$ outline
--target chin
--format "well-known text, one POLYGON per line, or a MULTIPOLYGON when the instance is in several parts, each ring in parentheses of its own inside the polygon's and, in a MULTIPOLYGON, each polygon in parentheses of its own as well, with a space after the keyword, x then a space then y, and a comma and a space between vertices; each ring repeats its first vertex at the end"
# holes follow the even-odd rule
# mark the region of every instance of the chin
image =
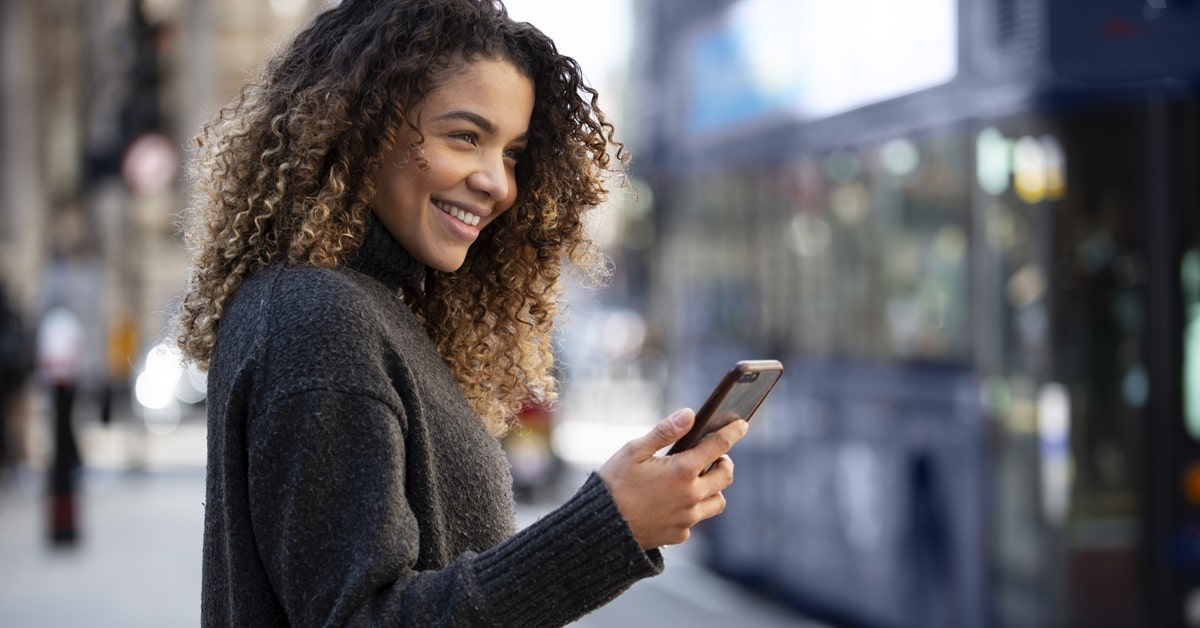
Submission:
POLYGON ((461 269, 465 262, 465 256, 453 259, 437 260, 431 263, 427 265, 434 270, 446 273, 453 273, 461 269))

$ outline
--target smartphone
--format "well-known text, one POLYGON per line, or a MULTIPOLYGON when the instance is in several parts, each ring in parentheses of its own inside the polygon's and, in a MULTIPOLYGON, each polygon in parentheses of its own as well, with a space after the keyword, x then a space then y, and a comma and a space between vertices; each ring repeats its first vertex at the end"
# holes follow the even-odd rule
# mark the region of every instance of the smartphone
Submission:
POLYGON ((726 373, 697 413, 694 425, 689 432, 672 446, 667 455, 690 449, 709 434, 737 419, 749 420, 783 374, 783 365, 778 360, 745 360, 738 362, 726 373))

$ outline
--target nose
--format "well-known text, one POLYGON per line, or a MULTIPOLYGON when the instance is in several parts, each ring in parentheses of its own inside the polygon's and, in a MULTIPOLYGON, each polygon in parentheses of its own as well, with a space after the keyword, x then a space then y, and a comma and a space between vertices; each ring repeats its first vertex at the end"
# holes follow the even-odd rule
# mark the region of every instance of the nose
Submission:
POLYGON ((481 156, 478 165, 467 179, 468 187, 486 194, 494 201, 504 207, 503 203, 509 200, 514 193, 516 187, 514 170, 505 159, 503 154, 481 156))

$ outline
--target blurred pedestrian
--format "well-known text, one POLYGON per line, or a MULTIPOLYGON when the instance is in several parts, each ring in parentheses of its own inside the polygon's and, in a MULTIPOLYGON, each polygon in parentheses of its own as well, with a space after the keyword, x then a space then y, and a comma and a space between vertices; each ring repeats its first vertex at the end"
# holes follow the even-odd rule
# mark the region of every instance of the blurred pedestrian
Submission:
POLYGON ((40 377, 51 393, 53 424, 53 447, 49 472, 50 512, 50 540, 56 544, 73 544, 77 539, 75 498, 76 490, 76 474, 81 462, 73 421, 73 415, 84 357, 84 332, 78 316, 69 307, 55 306, 47 311, 40 321, 37 336, 37 366, 40 377))
POLYGON ((192 272, 179 314, 179 344, 189 358, 208 368, 209 439, 202 610, 205 625, 557 626, 597 609, 636 581, 664 568, 658 547, 684 541, 693 525, 722 511, 733 467, 725 452, 745 433, 744 421, 732 424, 694 449, 671 457, 655 455, 689 429, 694 414, 684 408, 617 452, 562 506, 517 534, 510 473, 499 443, 529 393, 549 401, 553 396, 551 336, 564 258, 587 270, 603 269, 603 260, 582 232, 584 214, 605 198, 605 176, 623 166, 624 154, 579 67, 533 26, 512 21, 499 3, 488 0, 344 0, 316 17, 201 134, 192 173, 199 193, 191 214, 192 272))
POLYGON ((0 468, 10 470, 26 461, 21 412, 19 408, 23 391, 33 370, 33 352, 29 341, 30 336, 18 307, 11 299, 6 286, 0 282, 0 468))

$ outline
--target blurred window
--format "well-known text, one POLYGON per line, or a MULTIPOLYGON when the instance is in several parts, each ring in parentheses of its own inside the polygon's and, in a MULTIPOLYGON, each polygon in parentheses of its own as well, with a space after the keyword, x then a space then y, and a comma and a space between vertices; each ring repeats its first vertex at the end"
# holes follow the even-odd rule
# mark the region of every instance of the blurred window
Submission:
POLYGON ((965 138, 961 132, 947 130, 910 138, 898 138, 862 149, 802 158, 781 174, 780 188, 788 193, 776 214, 790 259, 787 275, 791 290, 788 301, 791 341, 805 353, 829 353, 862 358, 923 359, 966 362, 969 358, 968 238, 969 198, 965 138))

